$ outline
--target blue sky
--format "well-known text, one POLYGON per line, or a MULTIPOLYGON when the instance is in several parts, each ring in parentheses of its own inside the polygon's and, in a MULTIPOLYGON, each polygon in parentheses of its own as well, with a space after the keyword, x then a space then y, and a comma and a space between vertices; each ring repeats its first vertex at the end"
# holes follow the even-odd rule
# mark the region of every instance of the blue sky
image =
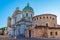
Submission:
POLYGON ((57 15, 57 23, 60 24, 60 0, 0 0, 0 28, 3 27, 7 26, 7 20, 8 16, 12 16, 13 12, 15 11, 16 7, 20 7, 19 8, 22 12, 23 8, 27 5, 28 2, 30 5, 34 10, 35 15, 38 15, 47 13, 48 14, 49 13, 57 15))

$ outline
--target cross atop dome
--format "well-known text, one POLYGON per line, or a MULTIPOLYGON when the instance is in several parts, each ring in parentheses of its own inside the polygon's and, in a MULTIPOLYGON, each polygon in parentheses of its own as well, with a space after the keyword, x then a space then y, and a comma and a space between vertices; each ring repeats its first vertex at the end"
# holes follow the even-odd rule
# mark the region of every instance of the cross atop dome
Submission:
POLYGON ((27 6, 29 6, 29 3, 27 3, 27 6))

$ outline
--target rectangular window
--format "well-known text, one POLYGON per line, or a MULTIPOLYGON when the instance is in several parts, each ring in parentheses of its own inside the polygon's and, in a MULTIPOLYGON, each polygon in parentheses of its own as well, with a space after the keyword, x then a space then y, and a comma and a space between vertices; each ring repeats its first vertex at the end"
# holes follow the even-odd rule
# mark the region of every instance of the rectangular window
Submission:
POLYGON ((54 26, 55 28, 55 23, 54 26))
POLYGON ((52 32, 50 32, 50 35, 52 35, 52 32))
POLYGON ((48 20, 48 15, 47 18, 48 20))
POLYGON ((57 35, 57 32, 55 32, 55 35, 57 35))
POLYGON ((31 16, 32 18, 32 13, 31 16))
POLYGON ((28 17, 28 13, 26 13, 26 17, 28 17))
POLYGON ((48 26, 48 23, 46 23, 46 26, 48 26))

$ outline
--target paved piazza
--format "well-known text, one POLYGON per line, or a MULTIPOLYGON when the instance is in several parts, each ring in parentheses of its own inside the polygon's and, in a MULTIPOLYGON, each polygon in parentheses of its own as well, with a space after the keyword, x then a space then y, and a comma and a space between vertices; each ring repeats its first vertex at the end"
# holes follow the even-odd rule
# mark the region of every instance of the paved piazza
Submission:
POLYGON ((0 38, 0 40, 60 40, 60 39, 55 39, 51 38, 53 39, 49 38, 50 39, 45 38, 41 38, 37 39, 38 38, 22 38, 18 39, 8 38, 2 39, 4 38, 0 38))
POLYGON ((25 37, 16 38, 16 39, 12 37, 4 36, 0 36, 0 40, 60 40, 60 39, 56 38, 23 38, 25 37))

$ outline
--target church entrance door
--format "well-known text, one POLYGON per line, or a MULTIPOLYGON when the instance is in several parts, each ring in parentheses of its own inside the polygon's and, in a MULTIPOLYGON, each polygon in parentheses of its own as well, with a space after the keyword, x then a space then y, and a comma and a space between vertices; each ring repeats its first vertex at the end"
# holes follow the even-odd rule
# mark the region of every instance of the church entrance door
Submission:
POLYGON ((31 38, 31 30, 29 30, 29 38, 31 38))

